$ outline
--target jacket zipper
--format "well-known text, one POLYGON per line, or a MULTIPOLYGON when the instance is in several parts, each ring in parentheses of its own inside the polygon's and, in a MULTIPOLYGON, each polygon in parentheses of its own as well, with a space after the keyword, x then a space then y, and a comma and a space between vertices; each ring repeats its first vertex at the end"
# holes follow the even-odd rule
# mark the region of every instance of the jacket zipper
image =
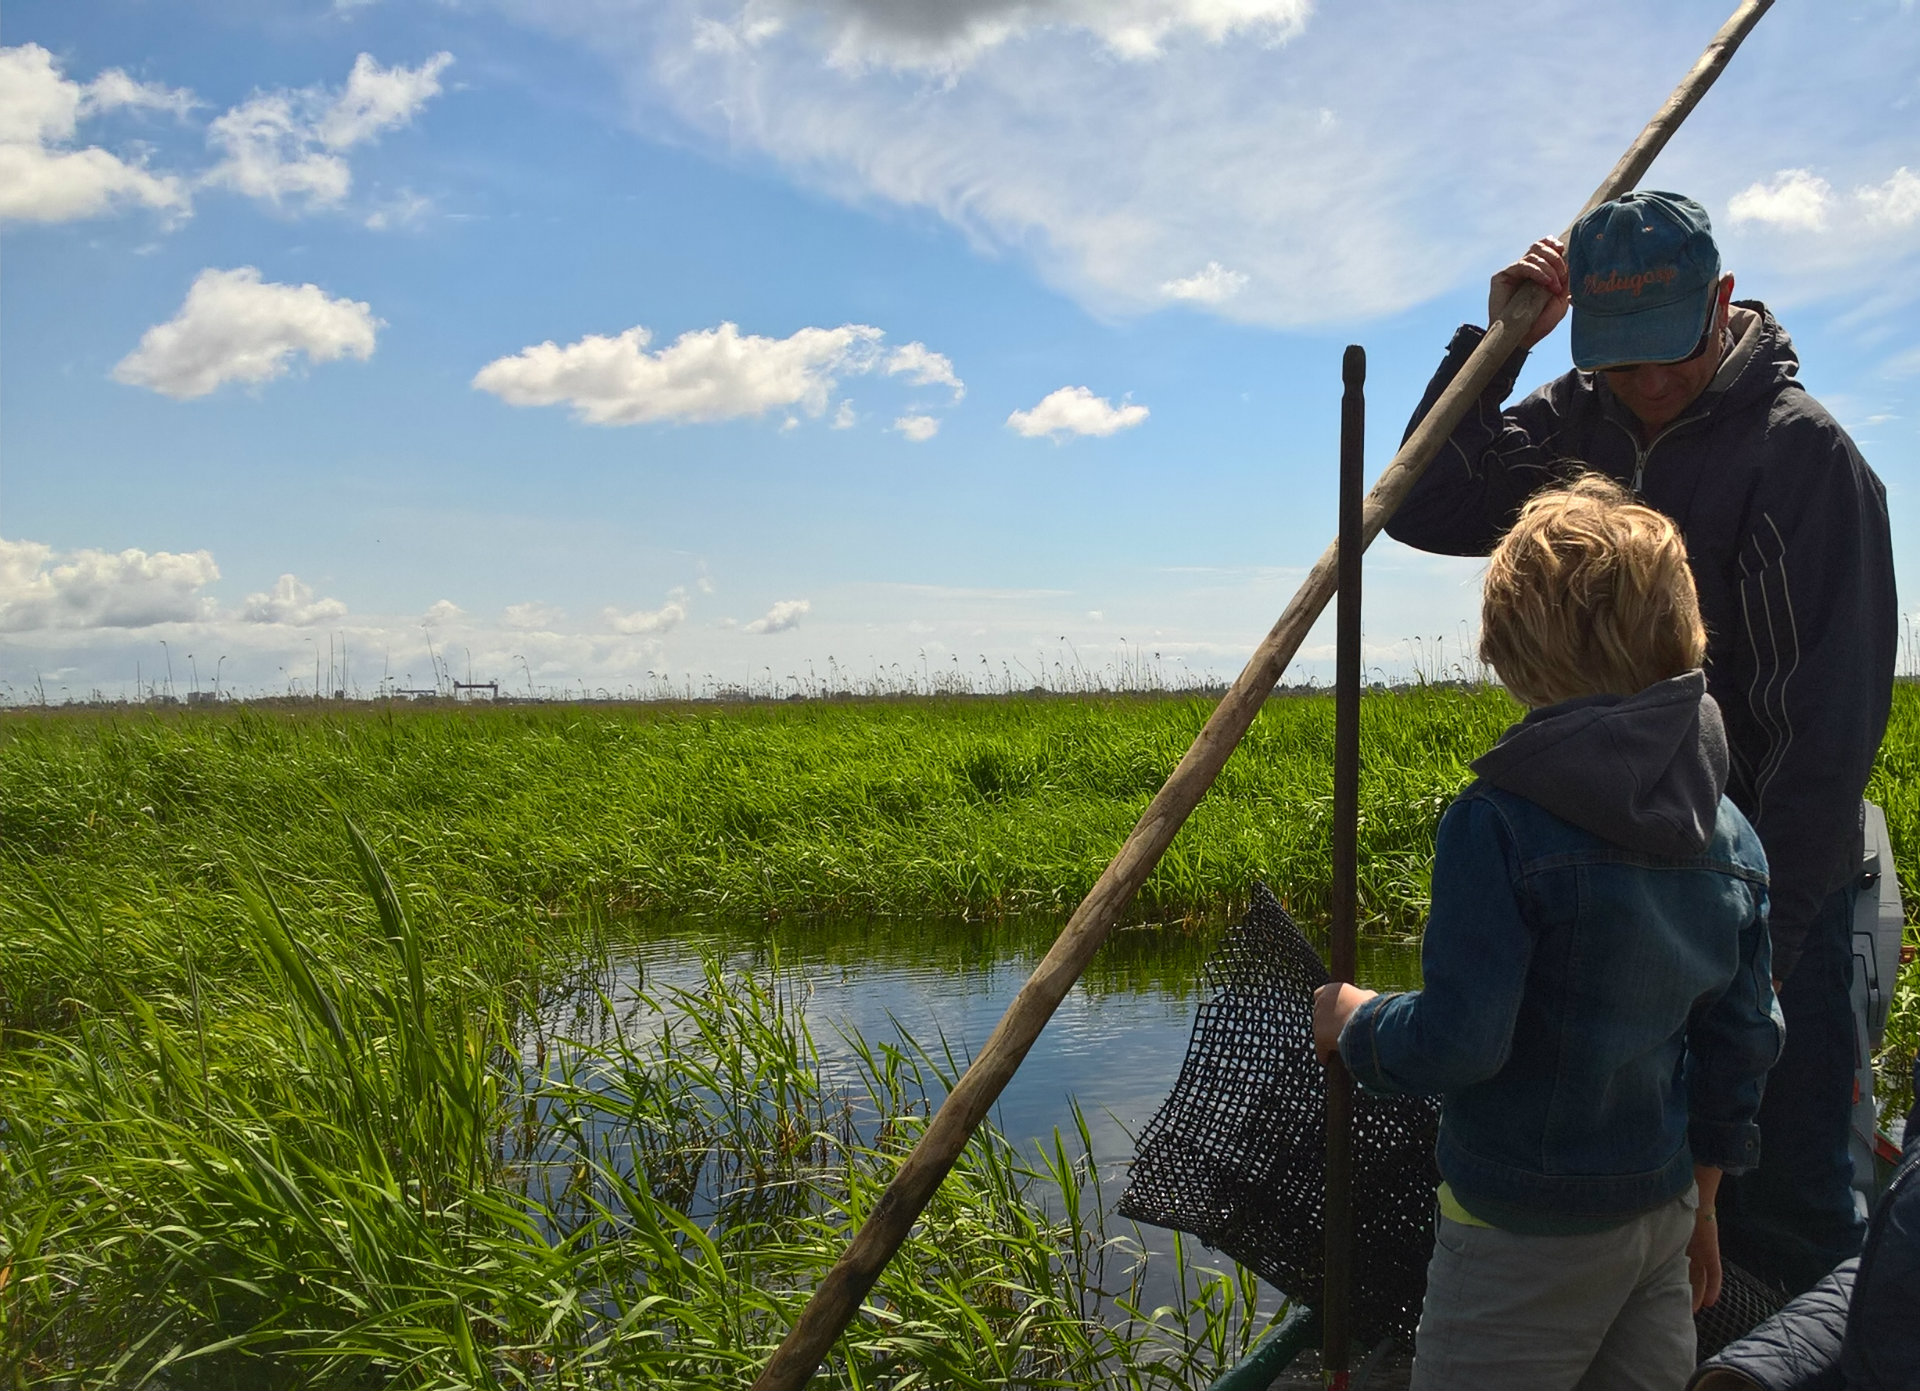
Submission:
POLYGON ((1708 412, 1704 412, 1672 422, 1642 448, 1637 432, 1610 414, 1606 417, 1628 434, 1635 454, 1635 463, 1630 490, 1637 496, 1641 495, 1647 462, 1652 450, 1666 437, 1678 429, 1704 418, 1708 412))

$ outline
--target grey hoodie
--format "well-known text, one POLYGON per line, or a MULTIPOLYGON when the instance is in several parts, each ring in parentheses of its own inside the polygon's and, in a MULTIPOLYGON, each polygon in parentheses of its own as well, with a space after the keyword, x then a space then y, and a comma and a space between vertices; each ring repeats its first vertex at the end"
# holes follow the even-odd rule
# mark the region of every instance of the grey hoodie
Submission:
POLYGON ((1707 693, 1704 673, 1697 669, 1655 684, 1633 696, 1603 695, 1579 698, 1532 711, 1471 767, 1490 784, 1531 801, 1565 821, 1626 849, 1665 856, 1698 855, 1709 843, 1729 772, 1727 741, 1718 705, 1707 693))

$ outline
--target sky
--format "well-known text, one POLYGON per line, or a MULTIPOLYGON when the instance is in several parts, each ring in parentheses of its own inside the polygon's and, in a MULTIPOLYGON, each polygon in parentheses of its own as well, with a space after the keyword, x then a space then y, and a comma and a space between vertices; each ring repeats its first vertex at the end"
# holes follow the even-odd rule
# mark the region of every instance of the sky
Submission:
MULTIPOLYGON (((1384 467, 1456 324, 1483 321, 1488 274, 1570 218, 1731 11, 1731 0, 1423 4, 1273 0, 10 0, 0 30, 0 702, 172 692, 277 693, 496 680, 511 694, 969 683, 999 687, 1123 676, 1176 683, 1237 672, 1334 533, 1341 350, 1368 349, 1368 473, 1384 467)), ((1852 434, 1888 489, 1903 613, 1920 625, 1920 19, 1912 0, 1777 5, 1645 180, 1705 204, 1742 297, 1764 299, 1795 337, 1804 381, 1852 434)), ((1470 658, 1481 562, 1423 555, 1382 538, 1366 558, 1366 663, 1379 677, 1449 676, 1470 658)), ((1522 391, 1567 368, 1564 327, 1532 353, 1522 391)), ((1330 615, 1290 674, 1324 681, 1332 668, 1330 615)))

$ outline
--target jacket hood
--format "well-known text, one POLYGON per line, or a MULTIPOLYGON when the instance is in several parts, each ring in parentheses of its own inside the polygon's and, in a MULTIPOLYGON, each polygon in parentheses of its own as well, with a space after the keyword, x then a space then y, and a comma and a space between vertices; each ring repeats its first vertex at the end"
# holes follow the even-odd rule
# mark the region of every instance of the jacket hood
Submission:
MULTIPOLYGON (((1771 396, 1788 383, 1798 388, 1799 358, 1788 333, 1762 302, 1736 300, 1730 308, 1729 325, 1734 341, 1721 366, 1696 403, 1683 413, 1683 419, 1692 419, 1701 414, 1735 409, 1771 396)), ((1614 413, 1626 412, 1615 397, 1602 371, 1581 374, 1614 413)))
POLYGON ((1668 856, 1698 855, 1711 840, 1730 766, 1720 709, 1706 691, 1704 672, 1695 670, 1653 685, 1633 696, 1604 695, 1585 697, 1532 711, 1471 767, 1489 784, 1525 798, 1571 824, 1629 850, 1668 856))

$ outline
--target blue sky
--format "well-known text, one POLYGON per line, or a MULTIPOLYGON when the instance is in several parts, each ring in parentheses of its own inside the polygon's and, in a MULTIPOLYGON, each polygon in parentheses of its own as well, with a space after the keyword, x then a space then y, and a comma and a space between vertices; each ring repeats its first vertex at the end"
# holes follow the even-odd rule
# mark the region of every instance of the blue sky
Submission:
MULTIPOLYGON (((1025 675, 1064 660, 1093 669, 1158 653, 1163 673, 1235 672, 1332 533, 1340 348, 1368 346, 1371 469, 1381 467, 1455 324, 1481 318, 1489 271, 1567 220, 1731 8, 1714 3, 1400 5, 1269 0, 320 0, 265 6, 230 0, 13 0, 0 45, 0 698, 127 691, 172 663, 175 688, 311 689, 315 655, 346 648, 352 686, 430 681, 428 642, 463 676, 573 690, 902 670, 1025 675)), ((1888 487, 1906 612, 1920 607, 1920 12, 1909 2, 1778 6, 1648 178, 1708 206, 1742 295, 1766 299, 1795 335, 1808 384, 1852 432, 1888 487)), ((1476 605, 1478 563, 1427 557, 1382 540, 1369 555, 1368 660, 1388 674, 1458 657, 1476 605)), ((1523 388, 1566 365, 1564 329, 1534 352, 1523 388)), ((1297 674, 1326 674, 1326 632, 1315 634, 1297 674)))

